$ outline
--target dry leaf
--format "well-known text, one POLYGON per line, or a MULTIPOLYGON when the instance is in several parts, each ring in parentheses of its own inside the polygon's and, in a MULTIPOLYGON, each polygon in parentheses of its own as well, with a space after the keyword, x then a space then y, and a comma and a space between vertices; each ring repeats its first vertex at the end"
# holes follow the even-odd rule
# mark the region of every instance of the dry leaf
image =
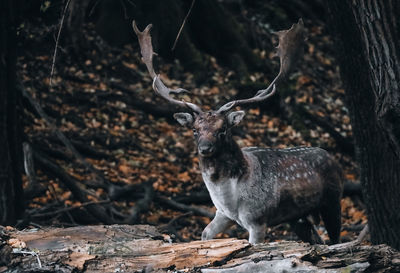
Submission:
POLYGON ((346 172, 345 177, 347 180, 355 181, 356 179, 355 174, 351 173, 347 173, 346 172))
POLYGON ((25 242, 15 238, 12 238, 8 240, 8 245, 9 245, 13 248, 26 248, 26 244, 25 242))
POLYGON ((260 109, 259 108, 255 108, 253 109, 249 109, 249 113, 255 115, 259 115, 260 113, 260 109))
POLYGON ((307 84, 309 84, 312 80, 309 76, 303 75, 302 75, 298 77, 297 82, 300 86, 307 84))
POLYGON ((123 61, 122 60, 122 64, 126 67, 130 69, 135 70, 137 69, 137 67, 134 63, 130 63, 123 61))
POLYGON ((121 165, 118 167, 119 171, 120 171, 125 175, 129 175, 130 173, 130 167, 126 165, 121 165))
POLYGON ((178 180, 182 181, 183 182, 189 182, 191 179, 191 177, 190 177, 188 172, 187 171, 183 173, 180 173, 178 176, 178 180))

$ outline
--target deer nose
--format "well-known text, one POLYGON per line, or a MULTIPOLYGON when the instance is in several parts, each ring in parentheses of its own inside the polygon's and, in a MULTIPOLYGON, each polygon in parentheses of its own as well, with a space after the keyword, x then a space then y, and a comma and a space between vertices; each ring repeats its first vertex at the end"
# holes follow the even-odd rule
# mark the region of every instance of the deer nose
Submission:
POLYGON ((209 142, 203 142, 198 145, 198 150, 200 155, 204 156, 211 155, 214 151, 214 146, 209 142))

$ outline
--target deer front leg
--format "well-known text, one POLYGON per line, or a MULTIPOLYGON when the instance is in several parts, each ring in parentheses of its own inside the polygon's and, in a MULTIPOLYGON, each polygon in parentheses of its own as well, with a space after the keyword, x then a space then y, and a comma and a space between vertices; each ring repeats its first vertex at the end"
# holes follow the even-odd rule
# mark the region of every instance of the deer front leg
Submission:
POLYGON ((214 218, 207 226, 203 231, 202 234, 201 239, 204 240, 209 240, 215 238, 215 236, 219 233, 224 231, 234 223, 234 221, 233 221, 217 210, 216 214, 214 218))
POLYGON ((263 243, 265 239, 266 227, 265 223, 260 225, 255 225, 251 226, 248 230, 249 234, 249 240, 250 244, 255 245, 253 244, 263 243))

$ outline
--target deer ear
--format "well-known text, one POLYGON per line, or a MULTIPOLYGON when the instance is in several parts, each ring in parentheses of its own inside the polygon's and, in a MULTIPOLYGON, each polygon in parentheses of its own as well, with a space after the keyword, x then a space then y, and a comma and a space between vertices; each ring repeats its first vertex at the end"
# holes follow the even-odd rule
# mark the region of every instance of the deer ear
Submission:
POLYGON ((193 121, 194 120, 192 115, 188 113, 175 113, 173 116, 178 122, 179 123, 183 126, 188 126, 192 125, 193 121))
POLYGON ((234 111, 236 112, 231 112, 227 117, 229 125, 230 126, 234 126, 240 123, 240 122, 243 118, 245 114, 245 112, 243 111, 234 111))

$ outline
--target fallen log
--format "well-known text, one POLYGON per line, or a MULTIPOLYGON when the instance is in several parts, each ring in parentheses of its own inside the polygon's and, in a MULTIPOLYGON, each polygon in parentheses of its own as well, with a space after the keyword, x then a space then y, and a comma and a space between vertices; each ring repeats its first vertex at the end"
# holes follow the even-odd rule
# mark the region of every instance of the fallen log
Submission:
POLYGON ((291 241, 267 243, 252 246, 245 240, 239 240, 234 238, 205 241, 194 241, 187 243, 170 243, 168 235, 162 235, 156 227, 145 225, 101 225, 97 226, 82 226, 67 228, 55 228, 31 229, 20 231, 13 229, 0 227, 0 251, 3 255, 0 260, 0 272, 179 272, 202 272, 206 273, 251 272, 400 272, 400 253, 385 245, 344 245, 339 246, 313 245, 291 241))

